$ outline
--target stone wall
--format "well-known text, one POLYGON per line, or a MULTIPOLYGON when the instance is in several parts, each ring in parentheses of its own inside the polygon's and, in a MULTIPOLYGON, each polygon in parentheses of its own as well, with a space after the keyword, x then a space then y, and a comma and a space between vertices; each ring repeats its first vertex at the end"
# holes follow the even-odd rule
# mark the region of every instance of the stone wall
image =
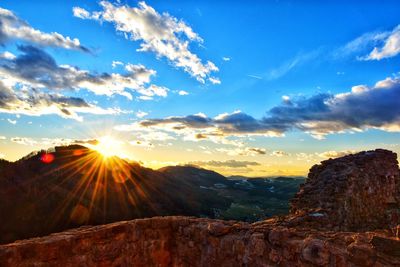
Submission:
POLYGON ((340 158, 327 160, 311 168, 306 182, 291 202, 291 213, 297 216, 310 216, 319 217, 320 227, 336 230, 351 231, 362 231, 395 227, 400 223, 400 184, 399 169, 396 154, 386 150, 379 149, 372 151, 368 151, 346 156, 340 158))
POLYGON ((92 227, 84 227, 51 235, 46 237, 21 241, 6 245, 0 246, 0 266, 147 266, 294 266, 400 266, 400 240, 388 237, 383 233, 339 233, 289 228, 265 222, 251 224, 184 217, 155 217, 92 227))

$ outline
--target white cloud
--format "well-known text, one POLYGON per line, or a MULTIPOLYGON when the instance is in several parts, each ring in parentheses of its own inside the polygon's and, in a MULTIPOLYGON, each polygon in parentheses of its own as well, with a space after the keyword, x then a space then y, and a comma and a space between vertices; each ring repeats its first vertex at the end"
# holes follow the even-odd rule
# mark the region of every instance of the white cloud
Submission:
POLYGON ((141 41, 139 51, 147 51, 154 52, 160 58, 164 57, 168 59, 170 63, 179 68, 181 68, 199 81, 203 83, 207 80, 211 81, 210 76, 212 72, 217 72, 218 68, 210 61, 203 63, 201 59, 189 49, 189 42, 196 42, 203 43, 203 39, 188 26, 185 22, 174 17, 167 13, 158 13, 155 9, 143 2, 139 2, 137 7, 130 7, 126 5, 119 6, 106 1, 101 1, 100 5, 103 9, 102 11, 92 12, 91 13, 84 9, 79 7, 74 7, 73 12, 74 16, 84 19, 89 19, 96 20, 100 22, 109 22, 113 23, 117 31, 123 33, 125 37, 135 41, 141 41))
POLYGON ((27 145, 32 146, 37 144, 37 141, 33 140, 35 139, 24 137, 14 137, 10 139, 12 143, 13 142, 21 145, 27 145))
POLYGON ((90 52, 90 50, 80 44, 80 42, 77 38, 71 39, 70 37, 66 37, 56 32, 49 33, 45 33, 32 27, 26 22, 19 18, 11 11, 6 9, 0 8, 0 44, 3 44, 11 40, 16 39, 32 42, 43 46, 60 47, 65 49, 69 49, 80 50, 86 52, 90 52))
POLYGON ((8 51, 4 51, 6 52, 0 53, 0 58, 11 60, 13 60, 17 57, 15 55, 8 51))
POLYGON ((223 61, 230 61, 232 59, 229 57, 223 57, 223 59, 222 57, 223 61))
POLYGON ((134 114, 137 116, 135 117, 142 118, 148 115, 148 113, 140 110, 134 114))
MULTIPOLYGON (((37 116, 49 114, 55 114, 65 118, 69 118, 81 121, 84 119, 78 113, 105 114, 118 114, 124 112, 120 110, 111 108, 104 109, 86 102, 82 98, 67 97, 60 94, 43 93, 37 90, 28 88, 14 89, 6 86, 0 80, 0 113, 18 114, 22 114, 30 116, 37 116)), ((8 119, 10 123, 15 124, 17 121, 8 119)))
POLYGON ((12 59, 0 58, 0 77, 8 83, 14 85, 24 85, 39 88, 44 88, 52 90, 74 89, 72 90, 86 89, 98 95, 105 95, 109 96, 116 95, 121 95, 133 100, 132 91, 151 100, 154 96, 167 97, 168 88, 151 84, 151 78, 156 75, 156 71, 147 68, 140 64, 129 64, 124 65, 125 73, 107 73, 97 74, 68 65, 58 65, 52 56, 40 49, 32 46, 19 46, 19 50, 23 53, 12 59))
POLYGON ((214 77, 210 77, 209 80, 212 84, 221 84, 221 83, 220 79, 214 77))
POLYGON ((123 62, 119 61, 112 61, 112 67, 113 69, 117 67, 119 65, 124 65, 123 62))
POLYGON ((364 53, 367 51, 371 51, 369 53, 363 56, 358 56, 357 59, 360 60, 380 60, 386 58, 394 57, 400 53, 400 25, 399 25, 390 31, 379 31, 369 32, 362 35, 351 41, 344 46, 338 49, 333 53, 334 57, 339 57, 348 56, 357 53, 357 54, 364 53))
POLYGON ((181 90, 178 92, 179 95, 184 96, 189 94, 187 91, 181 90))
POLYGON ((383 39, 383 43, 379 48, 378 46, 374 47, 372 51, 366 56, 360 59, 367 60, 380 60, 386 58, 394 57, 400 53, 400 25, 398 25, 398 26, 394 28, 392 32, 388 33, 389 32, 380 33, 380 35, 388 35, 383 39))
POLYGON ((11 124, 15 125, 17 122, 16 120, 8 119, 6 120, 11 124))

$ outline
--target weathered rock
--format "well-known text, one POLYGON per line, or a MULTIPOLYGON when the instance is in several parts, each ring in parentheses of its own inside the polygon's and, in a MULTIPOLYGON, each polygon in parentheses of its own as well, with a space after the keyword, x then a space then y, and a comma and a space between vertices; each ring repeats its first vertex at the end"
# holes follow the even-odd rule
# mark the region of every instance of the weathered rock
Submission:
POLYGON ((340 158, 327 160, 311 168, 306 182, 291 202, 291 211, 297 222, 312 224, 312 227, 333 229, 347 231, 361 231, 393 228, 400 223, 400 180, 398 163, 396 154, 386 150, 378 149, 373 151, 368 151, 346 156, 340 158))
POLYGON ((355 233, 345 232, 339 233, 281 227, 271 223, 247 224, 235 224, 231 222, 185 217, 156 217, 152 218, 121 222, 100 226, 84 227, 50 235, 46 237, 30 239, 0 246, 0 266, 277 266, 399 266, 400 258, 393 249, 400 247, 400 240, 388 237, 386 233, 355 233), (218 229, 217 236, 209 229, 218 229), (220 229, 231 229, 228 231, 220 231, 220 229))

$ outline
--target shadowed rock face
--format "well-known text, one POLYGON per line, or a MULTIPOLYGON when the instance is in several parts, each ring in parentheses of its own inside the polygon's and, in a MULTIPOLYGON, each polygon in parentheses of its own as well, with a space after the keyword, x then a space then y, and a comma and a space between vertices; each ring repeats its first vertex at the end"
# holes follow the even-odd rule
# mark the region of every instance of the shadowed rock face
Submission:
POLYGON ((393 227, 400 223, 400 184, 399 169, 396 154, 386 150, 378 149, 373 151, 368 151, 346 156, 340 158, 327 160, 311 168, 306 182, 291 202, 291 212, 298 217, 311 216, 315 217, 314 223, 320 221, 320 225, 314 225, 314 227, 346 231, 363 231, 393 227))
POLYGON ((292 202, 292 213, 285 217, 277 217, 261 222, 250 224, 241 222, 183 217, 158 217, 122 222, 99 226, 79 228, 40 238, 20 241, 10 244, 0 246, 0 266, 400 266, 400 239, 394 230, 399 222, 397 215, 399 211, 399 171, 395 154, 385 150, 375 150, 326 161, 312 167, 307 181, 292 202))

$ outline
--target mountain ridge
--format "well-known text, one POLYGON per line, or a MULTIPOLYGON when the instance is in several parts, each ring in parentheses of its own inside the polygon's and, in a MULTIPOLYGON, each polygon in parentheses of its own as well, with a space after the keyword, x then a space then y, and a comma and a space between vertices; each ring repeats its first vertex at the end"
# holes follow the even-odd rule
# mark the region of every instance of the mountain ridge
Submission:
POLYGON ((254 221, 276 214, 286 213, 289 209, 288 200, 297 190, 300 181, 278 185, 282 187, 282 191, 270 192, 271 185, 254 180, 254 186, 239 185, 216 172, 192 166, 170 166, 155 170, 115 157, 104 158, 101 154, 81 145, 72 145, 68 146, 59 146, 54 148, 31 153, 17 161, 0 163, 0 183, 0 217, 5 218, 0 226, 0 243, 11 242, 15 240, 44 235, 87 224, 97 225, 121 220, 168 215, 184 215, 202 217, 234 219, 254 221))

